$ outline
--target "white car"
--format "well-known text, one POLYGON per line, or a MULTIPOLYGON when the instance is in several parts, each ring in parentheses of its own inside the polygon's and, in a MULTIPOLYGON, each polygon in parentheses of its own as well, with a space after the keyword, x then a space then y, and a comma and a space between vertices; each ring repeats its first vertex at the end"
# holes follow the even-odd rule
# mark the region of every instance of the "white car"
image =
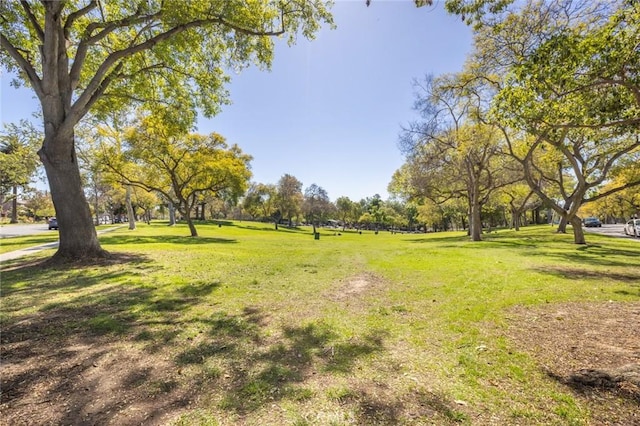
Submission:
POLYGON ((640 219, 631 219, 625 224, 624 231, 626 235, 634 236, 640 238, 640 219))

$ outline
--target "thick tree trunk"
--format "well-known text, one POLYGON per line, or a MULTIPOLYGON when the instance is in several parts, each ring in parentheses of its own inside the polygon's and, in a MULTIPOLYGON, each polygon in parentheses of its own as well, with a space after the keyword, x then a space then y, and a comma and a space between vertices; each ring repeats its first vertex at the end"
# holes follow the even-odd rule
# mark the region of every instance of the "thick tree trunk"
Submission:
POLYGON ((585 236, 584 235, 584 231, 582 227, 582 223, 579 217, 575 216, 574 216, 571 221, 572 227, 573 227, 574 239, 574 243, 577 244, 586 244, 585 236))
POLYGON ((516 229, 515 230, 515 231, 519 231, 520 229, 520 214, 517 210, 513 210, 515 211, 512 211, 512 228, 516 229))
POLYGON ((45 169, 49 183, 53 202, 59 227, 59 248, 51 260, 55 262, 71 261, 107 257, 108 253, 100 247, 88 202, 84 194, 74 147, 73 134, 70 134, 70 140, 55 140, 55 152, 51 152, 48 148, 54 144, 46 139, 39 154, 45 169), (62 151, 66 151, 66 155, 61 155, 62 151))

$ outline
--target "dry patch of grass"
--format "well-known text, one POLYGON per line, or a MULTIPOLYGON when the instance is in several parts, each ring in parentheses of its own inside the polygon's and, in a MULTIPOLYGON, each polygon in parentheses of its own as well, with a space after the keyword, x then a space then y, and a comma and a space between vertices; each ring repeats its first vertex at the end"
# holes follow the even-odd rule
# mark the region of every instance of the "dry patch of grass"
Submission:
POLYGON ((590 409, 592 422, 599 425, 627 425, 640 424, 640 303, 611 302, 600 303, 575 303, 552 304, 535 307, 515 307, 508 312, 509 324, 508 335, 520 350, 531 355, 547 375, 569 390, 590 409))

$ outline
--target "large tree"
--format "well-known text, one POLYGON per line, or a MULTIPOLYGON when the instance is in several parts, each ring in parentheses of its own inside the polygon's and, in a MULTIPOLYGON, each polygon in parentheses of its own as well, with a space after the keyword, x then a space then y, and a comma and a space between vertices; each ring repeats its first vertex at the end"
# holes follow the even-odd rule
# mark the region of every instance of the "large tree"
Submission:
POLYGON ((450 199, 462 197, 467 200, 471 240, 481 241, 482 226, 481 209, 493 191, 511 182, 504 170, 507 163, 501 158, 502 140, 496 129, 480 120, 485 108, 483 98, 465 84, 466 74, 455 75, 445 75, 437 78, 427 77, 423 81, 415 83, 416 97, 414 108, 420 115, 420 119, 414 121, 404 128, 400 136, 400 144, 407 158, 405 173, 409 175, 410 187, 414 189, 414 196, 426 197, 437 203, 442 203, 450 199))
POLYGON ((212 116, 228 98, 224 85, 228 80, 224 68, 239 70, 254 62, 263 67, 270 67, 273 50, 272 37, 287 34, 292 44, 298 34, 311 39, 323 22, 333 23, 325 3, 319 0, 253 1, 112 0, 108 2, 75 0, 42 2, 9 0, 0 2, 0 62, 5 69, 17 73, 18 79, 33 89, 41 104, 45 135, 39 154, 46 171, 60 226, 60 246, 53 259, 104 257, 106 253, 99 244, 83 189, 76 156, 74 130, 79 121, 90 112, 99 116, 103 112, 122 108, 135 101, 149 105, 162 102, 182 111, 183 126, 191 126, 198 109, 212 116))

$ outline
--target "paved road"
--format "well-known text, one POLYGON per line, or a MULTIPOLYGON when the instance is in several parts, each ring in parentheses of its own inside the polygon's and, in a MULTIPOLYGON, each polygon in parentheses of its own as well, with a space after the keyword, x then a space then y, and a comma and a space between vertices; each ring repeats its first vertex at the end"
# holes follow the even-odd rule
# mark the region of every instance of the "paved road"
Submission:
POLYGON ((57 230, 49 230, 47 223, 41 223, 37 224, 4 224, 0 226, 0 238, 11 237, 24 236, 37 234, 44 233, 57 233, 57 230))
POLYGON ((602 227, 587 228, 585 227, 584 229, 586 232, 597 233, 610 236, 624 238, 634 239, 640 243, 640 238, 635 238, 624 234, 624 224, 603 224, 602 227))

